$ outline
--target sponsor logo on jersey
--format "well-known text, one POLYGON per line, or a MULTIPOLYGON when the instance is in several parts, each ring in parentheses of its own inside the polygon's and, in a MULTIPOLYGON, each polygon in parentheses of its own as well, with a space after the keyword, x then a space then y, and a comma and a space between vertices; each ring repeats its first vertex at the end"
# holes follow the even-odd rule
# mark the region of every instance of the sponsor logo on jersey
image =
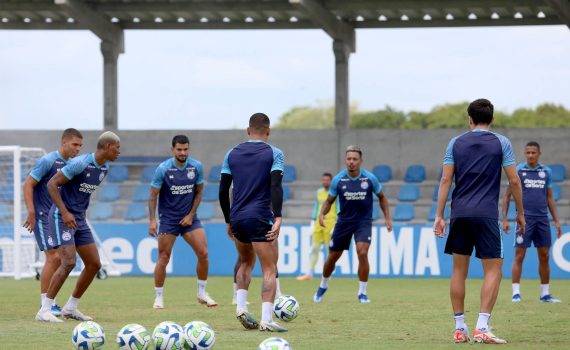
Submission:
POLYGON ((86 177, 89 178, 90 177, 90 173, 86 173, 86 177))
POLYGON ((174 179, 174 175, 169 175, 169 179, 174 179))
POLYGON ((62 239, 65 241, 69 241, 71 238, 71 232, 67 231, 64 231, 62 235, 62 239))
POLYGON ((524 177, 528 175, 527 174, 526 172, 522 172, 522 176, 524 177))

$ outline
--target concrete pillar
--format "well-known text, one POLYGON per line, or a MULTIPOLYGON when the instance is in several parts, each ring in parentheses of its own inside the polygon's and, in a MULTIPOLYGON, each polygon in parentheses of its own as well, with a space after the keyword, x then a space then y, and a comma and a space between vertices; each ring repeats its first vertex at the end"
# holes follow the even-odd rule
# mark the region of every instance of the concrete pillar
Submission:
POLYGON ((106 130, 118 130, 118 57, 121 52, 120 47, 115 43, 108 41, 101 41, 101 50, 103 57, 103 73, 104 77, 103 81, 104 111, 104 123, 103 128, 106 130))
POLYGON ((335 128, 340 129, 349 129, 349 62, 350 50, 344 42, 340 40, 333 40, 333 49, 335 57, 335 128))

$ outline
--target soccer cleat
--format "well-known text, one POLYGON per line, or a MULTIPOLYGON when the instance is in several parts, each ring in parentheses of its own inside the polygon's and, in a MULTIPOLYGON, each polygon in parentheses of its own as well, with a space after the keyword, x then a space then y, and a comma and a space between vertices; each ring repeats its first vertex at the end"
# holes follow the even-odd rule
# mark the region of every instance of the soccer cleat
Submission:
POLYGON ((460 328, 462 329, 457 329, 455 330, 453 335, 454 343, 469 343, 470 339, 468 334, 468 330, 466 329, 460 328))
POLYGON ((323 288, 319 287, 317 291, 314 295, 313 297, 313 301, 316 303, 321 303, 323 299, 324 295, 327 290, 327 288, 323 288))
POLYGON ((216 301, 210 297, 207 293, 202 294, 204 295, 199 295, 198 294, 197 299, 199 303, 207 306, 208 307, 215 307, 218 305, 216 301))
POLYGON ((35 320, 43 322, 58 323, 64 322, 62 320, 58 318, 49 310, 42 311, 41 308, 36 315, 35 320))
POLYGON ((54 304, 51 308, 51 312, 55 317, 61 316, 61 311, 62 309, 60 305, 54 304))
POLYGON ((299 281, 307 281, 312 279, 312 276, 308 274, 303 275, 299 276, 296 279, 299 281))
POLYGON ((260 326, 259 325, 258 321, 253 317, 253 315, 246 310, 242 310, 237 312, 236 316, 237 318, 244 327, 244 328, 249 329, 256 329, 260 326))
POLYGON ((544 296, 543 295, 540 299, 540 302, 547 303, 560 303, 561 301, 560 299, 556 298, 549 294, 544 296))
POLYGON ((514 294, 512 297, 512 301, 513 303, 517 303, 521 302, 522 299, 520 294, 514 294))
POLYGON ((155 300, 153 306, 154 309, 163 309, 164 307, 164 303, 163 298, 162 296, 158 296, 154 298, 156 299, 155 300))
POLYGON ((473 338, 474 342, 478 343, 489 344, 506 344, 507 342, 506 340, 496 337, 492 332, 488 330, 486 331, 482 331, 477 329, 474 331, 473 338))
POLYGON ((264 322, 262 321, 259 325, 259 329, 260 331, 279 332, 286 332, 289 331, 285 328, 281 326, 276 322, 274 321, 268 322, 264 322))
POLYGON ((71 319, 79 321, 92 321, 93 319, 92 317, 85 315, 78 310, 79 309, 71 310, 67 310, 63 308, 61 313, 63 318, 67 319, 71 319))
POLYGON ((359 302, 363 304, 368 303, 370 303, 371 302, 367 295, 365 294, 359 294, 358 297, 359 302))

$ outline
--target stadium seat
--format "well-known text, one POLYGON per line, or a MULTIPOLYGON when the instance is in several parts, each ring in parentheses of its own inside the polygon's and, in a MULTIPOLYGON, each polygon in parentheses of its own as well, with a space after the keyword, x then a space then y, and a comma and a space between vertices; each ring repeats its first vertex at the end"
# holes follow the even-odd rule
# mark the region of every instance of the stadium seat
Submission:
POLYGON ((284 201, 288 200, 292 198, 292 192, 289 186, 285 185, 283 185, 283 199, 284 201))
POLYGON ((566 167, 562 164, 552 164, 548 166, 551 168, 552 172, 552 181, 557 182, 561 182, 565 180, 566 178, 566 167))
POLYGON ((112 217, 113 215, 113 207, 111 203, 110 203, 99 202, 94 204, 92 208, 91 208, 89 212, 91 220, 106 220, 112 217))
POLYGON ((554 200, 557 201, 562 197, 562 188, 556 183, 552 183, 552 191, 554 200))
POLYGON ((297 174, 295 166, 291 165, 285 165, 284 170, 283 182, 288 183, 293 182, 297 180, 297 174))
POLYGON ((150 183, 152 180, 153 179, 156 168, 155 166, 145 166, 147 167, 143 168, 141 175, 141 181, 146 183, 150 183))
POLYGON ((509 221, 515 221, 516 219, 516 206, 514 202, 512 200, 509 204, 508 212, 507 213, 507 217, 509 221))
POLYGON ((378 179, 381 183, 385 183, 390 181, 391 179, 392 181, 392 170, 390 166, 381 164, 376 166, 373 169, 373 173, 378 179))
POLYGON ((12 213, 11 207, 5 204, 0 204, 0 221, 12 218, 13 214, 12 213))
MULTIPOLYGON (((434 221, 435 219, 437 207, 437 204, 432 204, 428 216, 428 221, 434 221)), ((449 205, 446 205, 444 209, 444 219, 449 219, 450 215, 451 209, 449 205)))
POLYGON ((220 182, 221 178, 221 166, 219 165, 215 165, 210 169, 207 181, 212 182, 220 182))
POLYGON ((138 202, 142 202, 147 201, 150 197, 150 187, 148 184, 144 183, 139 185, 135 188, 135 189, 133 193, 133 201, 138 202))
POLYGON ((4 186, 0 186, 0 201, 5 202, 13 202, 13 198, 14 194, 13 190, 13 186, 9 185, 2 185, 4 186))
POLYGON ((120 165, 112 165, 109 167, 108 180, 110 182, 122 182, 128 179, 129 173, 128 168, 126 165, 122 165, 118 164, 120 165))
POLYGON ((381 215, 380 214, 380 207, 376 201, 375 201, 373 205, 372 218, 373 221, 379 219, 381 215))
POLYGON ((421 183, 422 182, 426 179, 426 171, 424 166, 423 165, 415 164, 416 165, 411 165, 407 168, 404 179, 405 182, 421 183))
POLYGON ((206 201, 217 201, 219 197, 219 184, 210 183, 205 185, 203 196, 203 200, 206 201))
MULTIPOLYGON (((438 199, 439 185, 436 185, 433 192, 432 199, 435 202, 437 202, 438 199)), ((449 191, 447 201, 450 201, 452 196, 452 191, 453 193, 454 186, 452 186, 449 191)))
POLYGON ((98 195, 98 200, 104 202, 112 202, 118 200, 120 197, 120 188, 118 184, 114 183, 107 183, 102 186, 98 195))
POLYGON ((125 216, 125 220, 134 221, 143 219, 147 217, 147 207, 145 203, 138 202, 132 202, 128 207, 125 216))
POLYGON ((208 220, 213 218, 215 214, 215 208, 213 203, 209 202, 202 202, 198 208, 197 215, 200 220, 208 220))
POLYGON ((420 196, 420 189, 418 185, 409 183, 410 184, 405 184, 401 186, 399 191, 398 198, 399 201, 403 201, 412 202, 418 200, 420 196))
POLYGON ((401 203, 396 205, 395 209, 394 218, 395 221, 402 221, 400 222, 410 221, 414 219, 415 217, 415 210, 413 205, 408 203, 401 203))

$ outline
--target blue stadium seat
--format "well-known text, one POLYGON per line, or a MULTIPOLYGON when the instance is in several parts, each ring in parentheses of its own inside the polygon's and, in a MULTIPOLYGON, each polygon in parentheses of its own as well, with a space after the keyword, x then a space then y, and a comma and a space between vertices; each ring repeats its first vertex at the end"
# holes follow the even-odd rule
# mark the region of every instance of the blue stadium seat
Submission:
POLYGON ((405 182, 421 183, 422 182, 426 179, 426 171, 424 166, 419 164, 414 164, 416 165, 411 165, 407 168, 404 179, 405 182))
POLYGON ((409 221, 414 219, 415 217, 415 210, 413 205, 408 203, 401 203, 396 205, 394 216, 394 220, 397 221, 409 221))
POLYGON ((292 198, 292 192, 289 186, 285 185, 283 185, 283 199, 284 201, 288 200, 292 198))
POLYGON ((206 185, 205 186, 203 196, 203 200, 206 201, 217 201, 219 197, 219 184, 210 183, 206 185))
POLYGON ((556 183, 552 183, 552 187, 553 197, 555 201, 559 201, 562 196, 562 188, 556 183))
POLYGON ((219 165, 214 165, 210 170, 207 181, 212 182, 220 182, 221 178, 221 166, 219 165))
POLYGON ((418 200, 420 196, 420 189, 418 185, 409 183, 401 186, 399 191, 398 198, 399 201, 403 201, 412 202, 418 200))
POLYGON ((297 180, 297 172, 295 166, 291 165, 285 165, 284 170, 283 182, 288 183, 293 182, 297 180))
POLYGON ((3 185, 5 186, 0 186, 0 201, 5 202, 13 202, 13 198, 14 194, 13 190, 13 186, 9 185, 3 185))
POLYGON ((13 214, 10 206, 9 206, 5 204, 0 204, 0 220, 4 220, 12 218, 13 214))
MULTIPOLYGON (((437 207, 437 204, 432 204, 428 216, 428 221, 434 221, 435 219, 437 207)), ((449 219, 450 215, 451 209, 449 205, 446 205, 444 209, 444 219, 449 219)))
POLYGON ((125 214, 125 220, 127 220, 134 221, 143 219, 147 217, 147 207, 145 203, 138 202, 134 202, 129 205, 125 214))
MULTIPOLYGON (((437 202, 438 199, 439 185, 436 185, 433 192, 432 199, 435 202, 437 202)), ((452 191, 453 193, 454 186, 452 186, 449 191, 447 201, 450 201, 452 196, 452 191)))
POLYGON ((148 184, 144 183, 139 185, 135 188, 135 189, 133 193, 133 201, 137 202, 141 202, 148 201, 150 197, 149 190, 150 192, 150 187, 148 184))
POLYGON ((91 220, 106 220, 112 217, 113 215, 113 207, 111 203, 105 203, 99 202, 94 204, 92 208, 91 208, 89 212, 91 220))
POLYGON ((102 186, 98 195, 98 200, 104 202, 112 202, 118 200, 120 197, 120 188, 118 184, 114 183, 107 183, 102 186))
POLYGON ((516 219, 516 206, 514 202, 512 200, 509 204, 508 212, 507 213, 507 217, 509 221, 515 221, 516 219))
POLYGON ((147 167, 143 168, 141 175, 141 181, 145 183, 150 183, 152 180, 153 179, 156 168, 156 166, 145 166, 147 167))
POLYGON ((566 167, 562 164, 550 164, 549 167, 551 168, 552 172, 552 181, 557 182, 561 182, 565 180, 566 178, 566 167))
POLYGON ((215 214, 215 208, 213 203, 209 202, 202 202, 198 208, 197 215, 200 220, 208 220, 213 218, 215 214))
POLYGON ((119 165, 112 165, 109 167, 108 180, 110 182, 122 182, 128 179, 129 173, 128 168, 126 165, 122 165, 118 164, 119 165))
POLYGON ((379 205, 375 200, 373 206, 372 218, 373 222, 374 220, 378 220, 380 217, 380 207, 379 205))
POLYGON ((381 183, 389 182, 392 178, 392 170, 390 166, 382 164, 381 164, 374 167, 372 172, 378 179, 381 183))

